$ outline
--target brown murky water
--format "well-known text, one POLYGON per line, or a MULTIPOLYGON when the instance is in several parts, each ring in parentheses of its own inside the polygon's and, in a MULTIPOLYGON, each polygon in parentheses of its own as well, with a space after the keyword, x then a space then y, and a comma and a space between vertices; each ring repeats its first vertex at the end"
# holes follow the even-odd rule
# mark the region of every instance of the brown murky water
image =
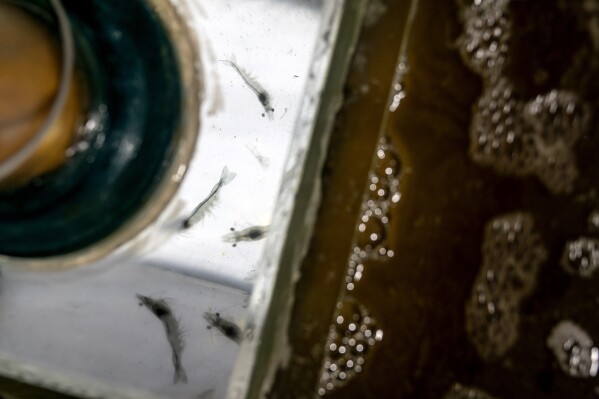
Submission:
MULTIPOLYGON (((14 5, 0 3, 0 162, 5 160, 25 146, 35 135, 46 120, 59 89, 62 60, 61 50, 52 31, 35 16, 14 5)), ((72 143, 75 130, 83 105, 83 92, 80 79, 76 78, 71 81, 68 99, 59 117, 54 121, 40 147, 27 162, 1 185, 14 185, 23 183, 36 176, 56 168, 66 160, 66 150, 72 143)))
POLYGON ((401 83, 404 97, 385 128, 387 141, 377 142, 382 111, 387 107, 386 94, 393 72, 388 68, 398 51, 391 43, 400 43, 408 6, 389 1, 377 25, 364 29, 347 86, 347 101, 338 121, 324 178, 326 186, 316 234, 304 266, 290 333, 294 353, 289 368, 281 372, 273 396, 284 397, 309 397, 319 394, 334 398, 588 398, 598 396, 599 340, 599 293, 596 270, 599 266, 598 201, 599 169, 596 164, 599 147, 596 112, 599 106, 596 76, 598 66, 599 1, 478 0, 458 2, 420 1, 406 51, 408 69, 401 83), (339 297, 326 287, 342 286, 339 297), (374 170, 368 171, 372 153, 375 157, 374 170), (366 183, 366 197, 356 195, 366 183), (371 90, 354 96, 366 84, 371 90))

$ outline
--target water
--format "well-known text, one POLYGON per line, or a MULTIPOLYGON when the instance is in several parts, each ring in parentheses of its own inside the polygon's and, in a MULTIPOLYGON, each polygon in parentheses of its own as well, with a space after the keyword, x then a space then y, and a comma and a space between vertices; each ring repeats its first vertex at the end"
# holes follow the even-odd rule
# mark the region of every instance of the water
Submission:
POLYGON ((367 263, 372 267, 376 264, 386 264, 394 255, 394 251, 388 248, 388 234, 390 227, 390 212, 401 199, 399 175, 402 169, 396 149, 384 135, 379 140, 362 205, 362 211, 354 235, 354 245, 347 263, 346 275, 334 316, 325 348, 325 352, 318 390, 320 396, 345 385, 363 371, 371 348, 383 339, 383 330, 378 328, 370 311, 356 299, 351 297, 351 293, 362 278, 367 263))
POLYGON ((552 193, 570 192, 578 173, 575 157, 572 150, 578 140, 587 130, 591 111, 574 92, 562 89, 553 89, 546 93, 539 94, 527 102, 506 76, 504 68, 509 51, 512 20, 509 11, 510 1, 500 1, 480 0, 463 10, 464 32, 459 41, 460 49, 466 64, 482 77, 484 90, 476 105, 470 128, 471 145, 470 149, 473 160, 481 165, 491 167, 499 173, 518 176, 536 175, 552 193))
MULTIPOLYGON (((383 140, 369 150, 374 163, 366 179, 362 206, 351 217, 357 221, 347 260, 334 265, 331 248, 343 247, 331 232, 340 221, 320 217, 311 260, 326 259, 328 279, 335 267, 342 269, 342 289, 337 302, 349 301, 367 314, 385 335, 368 348, 360 373, 350 374, 334 362, 337 338, 346 336, 335 328, 340 309, 335 310, 321 354, 316 392, 331 398, 395 397, 406 398, 532 398, 595 397, 597 358, 599 295, 595 272, 599 265, 599 172, 596 155, 599 151, 595 109, 599 106, 597 18, 584 9, 597 1, 558 1, 462 0, 458 2, 420 2, 407 48, 403 80, 391 83, 391 111, 383 140), (339 381, 340 368, 345 372, 343 382, 339 381)), ((297 305, 315 321, 322 289, 310 268, 305 266, 313 292, 303 290, 297 305)), ((296 345, 288 379, 301 385, 317 352, 301 357, 311 346, 296 345)), ((328 198, 353 195, 341 182, 328 181, 325 187, 324 215, 328 198)), ((343 121, 354 120, 341 112, 338 137, 354 137, 358 134, 343 121)), ((362 84, 358 71, 350 76, 348 92, 362 84)), ((368 55, 375 60, 385 52, 372 50, 368 55)), ((344 146, 334 141, 331 153, 344 146)), ((378 133, 378 125, 372 123, 371 135, 378 133)))

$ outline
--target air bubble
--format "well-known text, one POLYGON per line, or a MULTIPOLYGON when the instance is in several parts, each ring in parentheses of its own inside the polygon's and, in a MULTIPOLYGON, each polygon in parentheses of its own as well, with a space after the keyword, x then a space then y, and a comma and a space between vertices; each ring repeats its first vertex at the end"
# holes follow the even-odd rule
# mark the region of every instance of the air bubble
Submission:
POLYGON ((397 66, 396 75, 393 86, 394 90, 391 103, 388 109, 392 112, 395 112, 400 105, 402 100, 406 97, 406 93, 404 88, 403 81, 406 72, 408 68, 407 60, 403 56, 397 66))
POLYGON ((394 179, 394 178, 398 177, 401 170, 401 163, 395 149, 388 138, 385 137, 381 138, 376 152, 377 156, 375 160, 375 164, 374 173, 380 178, 394 179))
POLYGON ((375 248, 382 244, 386 238, 386 227, 378 215, 369 216, 366 214, 361 218, 362 222, 358 227, 358 236, 357 234, 358 245, 363 248, 369 245, 373 248, 375 248))

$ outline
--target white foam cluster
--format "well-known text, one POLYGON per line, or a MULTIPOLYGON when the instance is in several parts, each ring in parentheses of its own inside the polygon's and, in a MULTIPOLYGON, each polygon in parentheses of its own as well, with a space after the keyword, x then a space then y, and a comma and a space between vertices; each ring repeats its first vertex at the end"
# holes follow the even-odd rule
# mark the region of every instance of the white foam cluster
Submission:
POLYGON ((388 250, 388 240, 390 225, 390 211, 401 200, 400 186, 401 163, 395 147, 387 137, 382 136, 375 151, 375 158, 373 167, 369 174, 368 186, 354 238, 354 247, 348 261, 348 267, 345 279, 347 291, 352 291, 356 283, 361 280, 365 261, 385 262, 394 256, 393 250, 388 250))
POLYGON ((346 298, 346 300, 338 303, 335 321, 330 329, 324 363, 324 369, 321 373, 319 392, 320 397, 328 392, 345 385, 354 377, 363 370, 365 360, 370 348, 383 338, 383 331, 377 328, 373 319, 369 314, 365 307, 352 298, 346 298))
POLYGON ((527 138, 522 134, 521 128, 522 124, 519 118, 520 112, 516 109, 521 106, 514 98, 512 85, 504 78, 498 78, 494 85, 483 92, 474 108, 470 130, 471 140, 471 155, 477 163, 495 168, 498 172, 507 174, 513 171, 519 174, 523 174, 528 160, 536 154, 526 153, 534 147, 523 141, 527 138))
POLYGON ((539 95, 533 100, 527 103, 524 108, 524 119, 544 144, 546 146, 550 148, 558 144, 562 144, 569 147, 573 145, 578 139, 582 130, 586 129, 588 115, 584 107, 579 104, 579 100, 577 95, 571 92, 556 90, 552 90, 544 95, 539 95))
POLYGON ((472 387, 465 386, 461 384, 455 383, 450 389, 444 397, 444 399, 494 399, 494 397, 480 389, 472 387))
POLYGON ((593 346, 593 342, 588 333, 579 326, 568 320, 565 320, 556 325, 550 334, 547 340, 547 344, 553 353, 562 371, 572 377, 581 378, 595 377, 599 368, 599 349, 593 346))
MULTIPOLYGON (((390 226, 391 209, 395 207, 401 199, 400 184, 400 176, 402 172, 402 166, 397 150, 389 138, 383 135, 380 139, 374 155, 373 164, 368 177, 368 184, 361 208, 361 213, 354 233, 352 250, 348 257, 344 288, 340 296, 342 300, 338 303, 330 329, 317 393, 321 396, 345 385, 363 370, 370 349, 378 342, 382 340, 383 330, 376 327, 373 318, 364 306, 348 295, 360 282, 365 271, 365 264, 387 263, 395 255, 393 250, 388 248, 388 238, 390 226)), ((402 80, 395 81, 396 89, 402 89, 402 80)), ((407 66, 400 63, 399 69, 407 66)))
POLYGON ((463 9, 462 18, 464 25, 464 32, 459 41, 461 55, 472 70, 486 78, 490 78, 503 68, 507 57, 510 22, 507 7, 510 0, 474 0, 471 5, 463 9))
POLYGON ((564 270, 570 274, 584 278, 591 278, 599 268, 599 240, 593 238, 581 237, 576 240, 567 242, 561 260, 561 264, 564 270))
POLYGON ((541 94, 529 101, 519 98, 510 81, 504 76, 504 68, 509 47, 511 25, 508 6, 511 0, 474 0, 473 4, 463 10, 464 32, 458 41, 463 59, 468 66, 483 77, 483 93, 474 108, 470 131, 471 144, 470 151, 472 159, 480 165, 491 167, 500 174, 519 176, 535 175, 553 193, 570 192, 578 174, 573 148, 579 138, 588 127, 590 109, 579 98, 577 94, 569 91, 556 89, 541 94))
POLYGON ((527 213, 514 213, 493 219, 486 227, 482 248, 483 264, 474 282, 471 296, 466 305, 466 328, 468 336, 481 358, 488 361, 500 358, 516 341, 518 333, 520 303, 534 288, 539 267, 547 259, 547 253, 538 235, 534 232, 533 218, 527 213))

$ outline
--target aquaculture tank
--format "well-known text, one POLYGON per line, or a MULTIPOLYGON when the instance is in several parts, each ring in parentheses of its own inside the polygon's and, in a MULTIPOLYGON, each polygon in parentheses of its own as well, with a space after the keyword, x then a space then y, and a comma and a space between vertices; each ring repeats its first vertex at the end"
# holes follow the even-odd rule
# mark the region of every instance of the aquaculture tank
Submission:
POLYGON ((599 311, 599 194, 596 71, 599 67, 599 0, 436 0, 128 0, 0 0, 0 397, 11 398, 415 398, 470 399, 596 397, 599 393, 599 324, 593 316, 599 311))

